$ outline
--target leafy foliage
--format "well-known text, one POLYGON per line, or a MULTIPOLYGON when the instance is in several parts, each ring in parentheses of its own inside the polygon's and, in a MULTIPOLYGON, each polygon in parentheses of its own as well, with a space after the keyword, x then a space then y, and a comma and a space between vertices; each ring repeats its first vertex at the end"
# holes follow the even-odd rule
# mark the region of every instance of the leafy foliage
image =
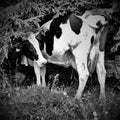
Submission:
POLYGON ((119 29, 114 38, 114 40, 120 40, 120 26, 119 29))
POLYGON ((107 77, 111 77, 115 76, 115 78, 119 79, 120 77, 120 56, 116 56, 115 59, 116 60, 110 60, 106 61, 107 77))

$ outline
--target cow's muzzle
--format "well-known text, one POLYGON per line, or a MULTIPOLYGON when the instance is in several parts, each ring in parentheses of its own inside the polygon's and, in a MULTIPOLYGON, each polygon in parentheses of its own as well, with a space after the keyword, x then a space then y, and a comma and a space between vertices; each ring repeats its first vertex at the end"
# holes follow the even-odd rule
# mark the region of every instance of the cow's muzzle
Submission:
POLYGON ((39 67, 44 67, 46 65, 47 61, 46 59, 42 60, 38 61, 40 60, 36 61, 39 67))

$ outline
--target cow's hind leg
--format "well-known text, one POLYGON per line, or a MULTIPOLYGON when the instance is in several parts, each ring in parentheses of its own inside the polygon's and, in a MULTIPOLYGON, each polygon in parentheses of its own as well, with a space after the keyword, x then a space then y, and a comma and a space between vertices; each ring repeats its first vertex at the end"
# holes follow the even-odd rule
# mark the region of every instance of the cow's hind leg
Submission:
POLYGON ((97 73, 100 86, 100 99, 106 100, 105 99, 105 82, 106 76, 106 72, 104 64, 104 50, 103 52, 99 52, 99 55, 96 68, 97 73))
POLYGON ((79 84, 77 92, 75 98, 80 98, 81 97, 85 87, 86 83, 88 79, 89 73, 87 67, 87 61, 82 63, 78 61, 78 63, 76 60, 78 74, 79 76, 79 84), (86 63, 86 64, 85 65, 85 63, 86 63))

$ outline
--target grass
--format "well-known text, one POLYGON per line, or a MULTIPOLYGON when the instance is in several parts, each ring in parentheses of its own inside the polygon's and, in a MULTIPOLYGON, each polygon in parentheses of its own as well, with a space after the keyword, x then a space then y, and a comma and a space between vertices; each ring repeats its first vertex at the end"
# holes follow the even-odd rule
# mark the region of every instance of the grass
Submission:
POLYGON ((73 89, 68 88, 69 95, 63 94, 65 92, 58 91, 52 90, 54 91, 50 91, 49 88, 41 88, 35 85, 25 88, 19 88, 21 87, 13 88, 7 88, 1 89, 0 94, 0 116, 1 120, 101 120, 105 119, 110 120, 117 120, 120 115, 120 96, 118 92, 118 94, 114 94, 109 90, 112 88, 107 87, 106 92, 107 99, 106 100, 106 108, 98 98, 98 91, 99 91, 97 86, 88 91, 85 91, 85 92, 82 98, 78 100, 74 99, 73 94, 71 97, 70 93, 74 93, 69 91, 73 89))

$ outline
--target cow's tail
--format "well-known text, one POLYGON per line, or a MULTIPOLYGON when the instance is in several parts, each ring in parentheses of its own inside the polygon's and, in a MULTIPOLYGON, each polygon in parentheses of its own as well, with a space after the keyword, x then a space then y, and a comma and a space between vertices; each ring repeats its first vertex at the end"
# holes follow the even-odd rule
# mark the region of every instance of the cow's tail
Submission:
POLYGON ((89 54, 88 57, 88 69, 91 75, 95 70, 96 66, 99 55, 99 53, 100 52, 96 51, 95 47, 91 47, 93 48, 91 49, 89 54))

